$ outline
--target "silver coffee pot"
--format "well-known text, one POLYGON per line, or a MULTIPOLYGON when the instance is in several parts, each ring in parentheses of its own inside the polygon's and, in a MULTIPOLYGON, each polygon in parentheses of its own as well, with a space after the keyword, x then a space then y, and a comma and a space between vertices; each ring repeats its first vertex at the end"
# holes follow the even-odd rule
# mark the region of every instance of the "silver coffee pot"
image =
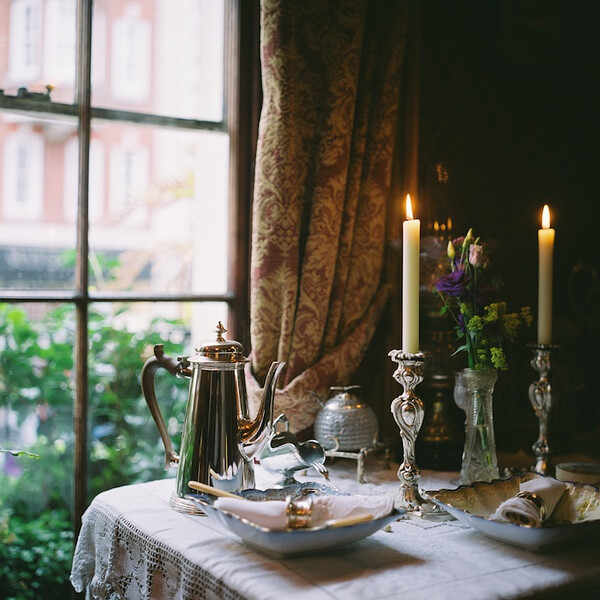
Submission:
POLYGON ((269 437, 273 423, 273 404, 276 385, 286 363, 273 362, 266 377, 261 405, 255 418, 250 419, 244 373, 244 366, 248 361, 239 342, 225 339, 222 335, 227 331, 219 321, 216 330, 216 339, 198 345, 193 356, 175 359, 165 354, 163 344, 154 346, 154 356, 147 360, 143 367, 141 376, 142 390, 164 445, 166 461, 165 468, 177 466, 176 490, 171 500, 171 506, 181 512, 196 512, 196 506, 184 497, 193 492, 187 482, 194 480, 230 492, 235 492, 254 487, 253 458, 258 456, 269 437), (175 452, 155 395, 154 380, 156 371, 162 367, 173 375, 190 378, 188 399, 182 433, 180 453, 175 452))

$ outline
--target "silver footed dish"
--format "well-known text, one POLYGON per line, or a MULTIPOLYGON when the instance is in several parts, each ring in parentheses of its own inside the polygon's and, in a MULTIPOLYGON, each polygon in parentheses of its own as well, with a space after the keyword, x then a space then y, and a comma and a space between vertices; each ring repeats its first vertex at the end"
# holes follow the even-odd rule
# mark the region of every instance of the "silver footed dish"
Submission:
MULTIPOLYGON (((332 527, 325 525, 300 529, 275 530, 260 526, 242 517, 217 508, 212 505, 217 498, 209 494, 198 493, 185 495, 187 499, 195 503, 209 518, 235 534, 247 546, 276 558, 291 557, 311 553, 334 551, 343 546, 360 540, 369 536, 401 517, 406 511, 394 509, 388 516, 343 526, 332 527)), ((297 499, 307 495, 340 495, 329 487, 319 483, 305 482, 290 485, 280 489, 258 490, 243 490, 239 495, 243 498, 254 501, 277 500, 285 500, 286 496, 297 499)))
POLYGON ((532 472, 523 472, 506 479, 497 479, 490 482, 476 482, 470 485, 462 485, 455 489, 445 489, 426 491, 428 498, 461 522, 479 531, 488 537, 516 546, 535 551, 541 551, 573 544, 600 540, 600 489, 592 485, 566 482, 567 488, 549 518, 539 527, 535 527, 495 520, 490 518, 501 503, 519 493, 521 483, 530 479, 545 476, 532 472))

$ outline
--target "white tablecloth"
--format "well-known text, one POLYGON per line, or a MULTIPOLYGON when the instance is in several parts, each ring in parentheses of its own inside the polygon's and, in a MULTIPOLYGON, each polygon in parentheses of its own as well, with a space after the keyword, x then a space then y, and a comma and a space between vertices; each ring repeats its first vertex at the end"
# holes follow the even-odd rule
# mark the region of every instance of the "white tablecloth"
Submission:
MULTIPOLYGON (((172 479, 117 488, 100 494, 86 511, 74 558, 71 580, 78 591, 85 589, 91 598, 161 599, 242 598, 261 600, 308 600, 405 598, 450 599, 481 599, 543 597, 588 599, 600 597, 600 545, 594 544, 540 554, 518 549, 487 538, 480 533, 455 521, 437 523, 414 519, 394 522, 390 532, 380 531, 361 541, 330 554, 275 560, 244 546, 239 539, 207 518, 182 514, 170 509, 168 502, 174 485, 172 479)), ((367 465, 368 484, 359 484, 354 480, 355 468, 353 461, 341 461, 332 472, 332 479, 342 490, 365 494, 395 493, 399 485, 395 467, 374 471, 373 463, 367 465)), ((456 474, 424 472, 422 477, 423 489, 447 488, 456 474)))

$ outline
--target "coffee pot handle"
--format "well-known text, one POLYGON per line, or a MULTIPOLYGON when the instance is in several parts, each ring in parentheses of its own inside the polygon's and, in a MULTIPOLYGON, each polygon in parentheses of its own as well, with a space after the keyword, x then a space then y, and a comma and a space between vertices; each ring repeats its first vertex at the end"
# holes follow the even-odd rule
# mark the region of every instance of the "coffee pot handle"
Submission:
POLYGON ((165 469, 176 466, 179 461, 179 455, 174 451, 168 431, 155 394, 154 381, 155 374, 158 369, 163 368, 173 375, 178 376, 185 374, 184 368, 188 362, 183 359, 177 360, 165 354, 163 344, 154 345, 154 356, 148 359, 143 366, 141 376, 141 383, 142 391, 158 430, 165 449, 165 469))

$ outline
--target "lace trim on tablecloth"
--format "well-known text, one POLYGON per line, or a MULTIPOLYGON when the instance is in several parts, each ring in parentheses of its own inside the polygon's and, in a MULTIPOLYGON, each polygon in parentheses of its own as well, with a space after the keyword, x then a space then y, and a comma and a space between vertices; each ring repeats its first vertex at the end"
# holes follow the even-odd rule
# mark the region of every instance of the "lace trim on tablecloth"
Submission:
POLYGON ((177 600, 223 598, 227 600, 239 600, 243 597, 184 556, 139 530, 110 507, 96 500, 92 510, 88 509, 82 519, 83 524, 76 547, 70 580, 77 592, 86 591, 86 596, 95 600, 146 600, 150 598, 177 600))

